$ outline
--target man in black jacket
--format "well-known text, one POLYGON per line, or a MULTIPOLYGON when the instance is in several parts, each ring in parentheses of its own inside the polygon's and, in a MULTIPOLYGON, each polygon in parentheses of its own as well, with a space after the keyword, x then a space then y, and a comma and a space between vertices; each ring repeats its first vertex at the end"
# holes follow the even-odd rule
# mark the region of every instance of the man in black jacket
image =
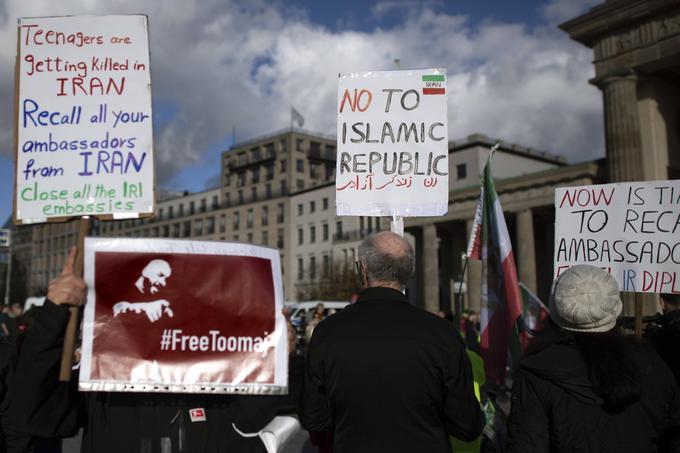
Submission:
POLYGON ((679 384, 680 382, 680 294, 667 294, 661 294, 662 309, 663 314, 657 322, 662 326, 651 331, 645 336, 655 348, 657 352, 670 368, 679 384))
POLYGON ((83 280, 72 273, 76 252, 74 247, 66 260, 62 274, 50 283, 45 304, 26 334, 18 360, 9 405, 9 418, 16 429, 34 436, 53 437, 69 437, 75 435, 81 426, 85 428, 81 451, 85 453, 130 452, 166 453, 183 452, 265 452, 263 444, 256 438, 243 438, 231 428, 233 422, 242 432, 256 432, 273 418, 280 397, 189 394, 77 392, 77 375, 69 382, 60 382, 58 378, 61 353, 68 316, 67 306, 81 306, 85 300, 86 286, 83 280), (203 409, 203 415, 192 420, 190 409, 203 409))
POLYGON ((474 394, 471 367, 463 342, 455 333, 447 321, 409 304, 403 290, 415 267, 413 249, 404 239, 393 233, 385 232, 367 237, 359 247, 359 268, 364 288, 355 304, 326 319, 316 327, 308 349, 307 365, 300 411, 303 426, 311 432, 332 432, 334 453, 426 452, 435 453, 451 451, 449 435, 468 441, 478 438, 484 426, 483 416, 474 394))

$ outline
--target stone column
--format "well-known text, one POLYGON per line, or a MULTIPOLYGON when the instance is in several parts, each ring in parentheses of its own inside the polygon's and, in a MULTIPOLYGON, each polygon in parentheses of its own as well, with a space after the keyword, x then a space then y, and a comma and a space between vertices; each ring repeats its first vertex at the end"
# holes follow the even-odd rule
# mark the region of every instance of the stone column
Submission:
POLYGON ((609 182, 630 181, 644 180, 644 169, 640 122, 638 110, 636 86, 637 86, 637 76, 630 70, 625 73, 604 77, 596 82, 603 93, 604 103, 607 161, 609 182))
MULTIPOLYGON (((481 309, 481 282, 482 268, 480 260, 473 260, 469 259, 468 261, 466 273, 466 284, 467 288, 466 295, 466 308, 479 313, 481 309)), ((468 239, 470 237, 474 220, 469 220, 466 222, 467 234, 468 239)))
POLYGON ((533 221, 533 217, 531 209, 527 209, 517 213, 517 248, 515 256, 517 261, 519 281, 523 282, 532 292, 537 293, 537 283, 535 253, 535 243, 533 221))
POLYGON ((424 296, 423 305, 426 310, 435 313, 439 310, 439 270, 438 255, 439 239, 438 241, 436 226, 432 224, 423 227, 423 274, 424 296))

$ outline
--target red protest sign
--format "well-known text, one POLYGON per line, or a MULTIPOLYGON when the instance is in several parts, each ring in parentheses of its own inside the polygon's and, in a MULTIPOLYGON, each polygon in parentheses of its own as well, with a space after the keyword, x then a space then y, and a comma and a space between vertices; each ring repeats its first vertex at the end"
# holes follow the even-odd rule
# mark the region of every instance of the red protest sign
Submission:
POLYGON ((286 389, 285 325, 281 315, 282 297, 278 251, 271 249, 235 244, 165 240, 107 239, 88 239, 86 245, 86 279, 89 288, 83 335, 83 362, 81 367, 80 388, 84 390, 114 390, 149 391, 278 393, 286 389))

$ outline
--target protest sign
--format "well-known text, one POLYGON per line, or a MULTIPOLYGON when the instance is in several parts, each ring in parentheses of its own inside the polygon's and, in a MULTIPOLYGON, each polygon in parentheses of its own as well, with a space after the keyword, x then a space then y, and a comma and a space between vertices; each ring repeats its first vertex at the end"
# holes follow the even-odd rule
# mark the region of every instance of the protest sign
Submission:
POLYGON ((571 266, 578 264, 589 264, 607 269, 617 280, 621 291, 648 293, 680 293, 680 180, 623 183, 559 188, 555 189, 555 277, 571 266))
POLYGON ((121 391, 278 394, 287 392, 287 329, 282 315, 283 299, 279 253, 274 249, 241 244, 157 239, 119 239, 87 238, 85 246, 85 280, 89 288, 84 315, 82 355, 79 389, 89 391, 121 391))
POLYGON ((154 213, 154 160, 152 148, 151 87, 149 67, 148 28, 146 15, 22 18, 18 25, 18 50, 16 68, 16 136, 15 223, 35 223, 87 215, 100 217, 131 218, 154 213))
POLYGON ((384 71, 340 74, 338 95, 338 150, 336 170, 336 203, 337 215, 383 216, 425 216, 444 215, 448 208, 448 139, 446 73, 445 69, 426 69, 428 70, 384 71))

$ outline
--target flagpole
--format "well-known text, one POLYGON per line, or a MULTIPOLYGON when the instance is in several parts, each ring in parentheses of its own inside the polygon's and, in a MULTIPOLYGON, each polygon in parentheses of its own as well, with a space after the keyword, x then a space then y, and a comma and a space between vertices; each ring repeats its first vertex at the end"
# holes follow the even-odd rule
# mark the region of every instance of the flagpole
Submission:
POLYGON ((454 319, 456 328, 460 329, 461 322, 462 318, 462 291, 469 258, 465 252, 460 255, 463 260, 463 264, 459 286, 455 302, 456 311, 454 319))

